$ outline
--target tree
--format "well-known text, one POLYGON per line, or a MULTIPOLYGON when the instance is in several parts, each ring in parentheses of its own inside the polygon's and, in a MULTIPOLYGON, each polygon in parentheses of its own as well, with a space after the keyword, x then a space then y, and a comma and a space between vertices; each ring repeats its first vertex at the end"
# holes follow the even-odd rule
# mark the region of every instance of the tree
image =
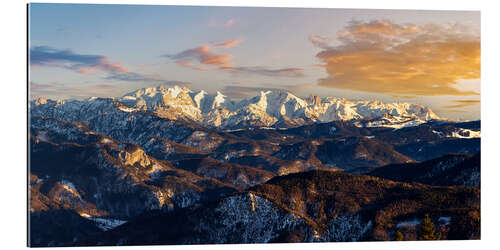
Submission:
POLYGON ((434 224, 430 218, 428 214, 426 214, 424 219, 421 225, 420 230, 421 234, 421 238, 424 240, 439 240, 440 238, 440 236, 435 234, 437 233, 436 232, 434 224))
POLYGON ((398 241, 403 241, 404 239, 404 237, 402 233, 398 230, 396 234, 396 236, 395 240, 398 241))

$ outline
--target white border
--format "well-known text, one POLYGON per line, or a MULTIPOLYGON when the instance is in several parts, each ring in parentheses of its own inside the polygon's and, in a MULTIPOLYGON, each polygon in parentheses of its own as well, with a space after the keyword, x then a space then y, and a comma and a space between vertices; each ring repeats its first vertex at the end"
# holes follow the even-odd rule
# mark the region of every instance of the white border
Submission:
MULTIPOLYGON (((481 10, 482 48, 482 84, 481 88, 482 136, 482 219, 482 241, 413 242, 400 243, 394 242, 360 243, 280 244, 234 245, 205 245, 202 249, 232 249, 236 247, 243 249, 301 249, 306 248, 329 249, 333 247, 342 249, 420 249, 428 247, 435 249, 468 249, 491 248, 497 244, 499 220, 498 176, 499 162, 497 155, 499 135, 499 114, 497 110, 500 92, 498 87, 500 83, 498 65, 498 59, 500 42, 498 31, 499 15, 495 2, 486 0, 462 1, 455 0, 447 1, 426 0, 412 1, 390 0, 360 0, 338 1, 321 0, 311 1, 274 0, 267 1, 235 0, 231 1, 217 0, 204 1, 200 0, 160 0, 130 1, 123 0, 83 1, 49 1, 61 3, 91 3, 185 5, 226 6, 300 7, 358 8, 369 9, 404 9, 481 10)), ((2 2, 0 21, 2 34, 1 43, 1 90, 0 94, 1 108, 1 165, 0 192, 1 206, 0 214, 2 219, 0 244, 7 249, 18 249, 26 247, 26 97, 26 1, 11 0, 2 2)), ((130 249, 158 248, 165 249, 200 249, 200 246, 159 246, 157 247, 126 247, 130 249)), ((108 249, 107 247, 93 248, 89 249, 108 249)))

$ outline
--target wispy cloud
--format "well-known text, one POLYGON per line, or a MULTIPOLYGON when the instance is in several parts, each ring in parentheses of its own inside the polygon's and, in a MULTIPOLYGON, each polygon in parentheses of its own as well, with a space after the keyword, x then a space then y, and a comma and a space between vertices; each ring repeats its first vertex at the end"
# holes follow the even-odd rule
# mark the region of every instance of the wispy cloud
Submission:
POLYGON ((201 66, 198 66, 188 61, 183 60, 179 60, 176 62, 179 66, 184 67, 190 68, 203 72, 207 71, 207 69, 201 66))
POLYGON ((330 45, 330 39, 319 36, 311 36, 310 41, 316 46, 323 50, 316 55, 324 64, 324 68, 330 77, 319 80, 319 85, 327 87, 393 95, 420 95, 424 96, 447 95, 478 95, 472 91, 463 91, 457 88, 457 82, 461 79, 480 79, 480 37, 477 32, 459 24, 442 26, 433 24, 422 25, 394 23, 388 20, 374 20, 369 22, 353 21, 337 33, 336 46, 330 45))
POLYGON ((214 47, 226 48, 230 48, 235 46, 243 42, 243 39, 239 38, 240 39, 234 39, 225 41, 218 43, 215 44, 214 47))
POLYGON ((119 73, 114 73, 104 78, 110 80, 112 80, 130 82, 145 82, 158 84, 169 85, 173 86, 174 85, 187 86, 192 84, 188 82, 169 80, 165 79, 159 76, 149 75, 145 75, 133 72, 123 72, 119 73))
POLYGON ((109 58, 101 55, 83 54, 74 53, 70 50, 61 50, 45 46, 37 46, 30 49, 29 57, 31 65, 37 67, 43 66, 54 67, 58 67, 72 70, 84 74, 89 74, 96 71, 102 71, 110 73, 123 72, 129 72, 129 70, 123 66, 122 66, 120 62, 110 62, 109 58))
POLYGON ((261 66, 253 66, 249 67, 241 66, 233 66, 231 60, 234 56, 230 54, 218 54, 213 51, 217 49, 225 49, 234 47, 240 44, 244 40, 240 39, 234 39, 207 45, 203 45, 199 47, 188 49, 176 54, 164 55, 163 56, 175 61, 179 66, 191 68, 200 71, 207 71, 207 68, 202 66, 213 66, 217 69, 236 74, 251 74, 267 76, 303 77, 304 73, 302 68, 284 68, 272 69, 261 66))
POLYGON ((466 107, 480 104, 480 100, 454 100, 453 102, 457 103, 457 104, 445 106, 444 108, 449 109, 457 109, 466 107))
POLYGON ((329 44, 329 39, 325 37, 318 35, 311 35, 309 38, 312 44, 320 48, 325 49, 329 49, 331 48, 329 44))
POLYGON ((233 27, 236 22, 235 19, 229 19, 224 21, 222 20, 216 21, 218 20, 211 18, 213 19, 209 19, 207 23, 208 26, 214 28, 218 27, 229 28, 233 27))
POLYGON ((225 67, 221 69, 228 71, 232 73, 253 74, 255 74, 267 76, 277 76, 296 77, 300 77, 304 76, 304 70, 300 68, 291 68, 271 69, 267 69, 269 68, 254 66, 256 67, 225 67))

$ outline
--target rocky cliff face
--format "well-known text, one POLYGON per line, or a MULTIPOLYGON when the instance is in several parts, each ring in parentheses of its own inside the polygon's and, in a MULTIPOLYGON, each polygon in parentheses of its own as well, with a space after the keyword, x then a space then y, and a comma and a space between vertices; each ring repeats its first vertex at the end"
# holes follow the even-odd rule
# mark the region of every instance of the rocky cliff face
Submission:
POLYGON ((45 192, 48 197, 60 203, 71 203, 79 213, 94 216, 106 215, 113 218, 131 218, 151 209, 171 209, 188 206, 198 201, 207 198, 205 191, 220 189, 220 195, 224 195, 223 188, 227 188, 228 192, 236 190, 232 185, 226 185, 213 179, 205 179, 185 171, 177 170, 167 163, 159 161, 147 155, 140 146, 129 143, 119 143, 108 137, 95 133, 90 133, 87 129, 55 120, 49 120, 53 126, 48 130, 37 130, 39 135, 43 131, 43 139, 38 136, 31 138, 31 173, 39 177, 37 185, 41 186, 40 190, 45 192), (177 176, 193 175, 188 181, 177 176), (89 208, 94 208, 104 212, 97 214, 89 208), (54 142, 64 138, 65 142, 58 144, 54 142))

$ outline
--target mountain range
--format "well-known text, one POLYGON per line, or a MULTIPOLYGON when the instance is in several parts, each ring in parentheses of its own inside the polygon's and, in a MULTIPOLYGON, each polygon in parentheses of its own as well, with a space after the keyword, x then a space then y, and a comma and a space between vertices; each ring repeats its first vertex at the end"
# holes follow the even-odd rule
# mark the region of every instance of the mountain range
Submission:
POLYGON ((278 90, 261 91, 259 95, 239 101, 235 101, 228 98, 219 91, 215 94, 208 94, 205 90, 193 91, 188 88, 176 86, 169 88, 161 86, 140 89, 117 98, 104 99, 93 97, 81 101, 73 100, 57 100, 53 101, 42 98, 38 98, 30 103, 31 106, 46 106, 56 110, 53 112, 66 112, 86 107, 91 108, 101 102, 119 102, 119 110, 124 112, 145 111, 150 111, 163 118, 192 121, 202 126, 220 129, 230 129, 254 127, 281 127, 286 128, 320 122, 328 122, 340 120, 354 120, 365 121, 357 126, 378 127, 389 127, 398 128, 417 125, 432 120, 441 119, 429 108, 419 104, 405 103, 383 103, 379 100, 361 101, 353 101, 341 98, 311 96, 305 100, 300 98, 289 92, 278 90))
POLYGON ((371 101, 350 101, 345 99, 311 97, 305 100, 285 91, 263 91, 255 97, 238 101, 231 100, 219 92, 215 94, 178 87, 157 86, 138 90, 116 98, 90 98, 83 100, 52 100, 40 98, 29 101, 29 245, 35 246, 126 245, 345 241, 394 240, 397 232, 402 232, 406 241, 420 238, 419 225, 427 213, 433 220, 442 239, 476 239, 480 237, 480 121, 455 122, 440 118, 428 108, 418 104, 371 101))

